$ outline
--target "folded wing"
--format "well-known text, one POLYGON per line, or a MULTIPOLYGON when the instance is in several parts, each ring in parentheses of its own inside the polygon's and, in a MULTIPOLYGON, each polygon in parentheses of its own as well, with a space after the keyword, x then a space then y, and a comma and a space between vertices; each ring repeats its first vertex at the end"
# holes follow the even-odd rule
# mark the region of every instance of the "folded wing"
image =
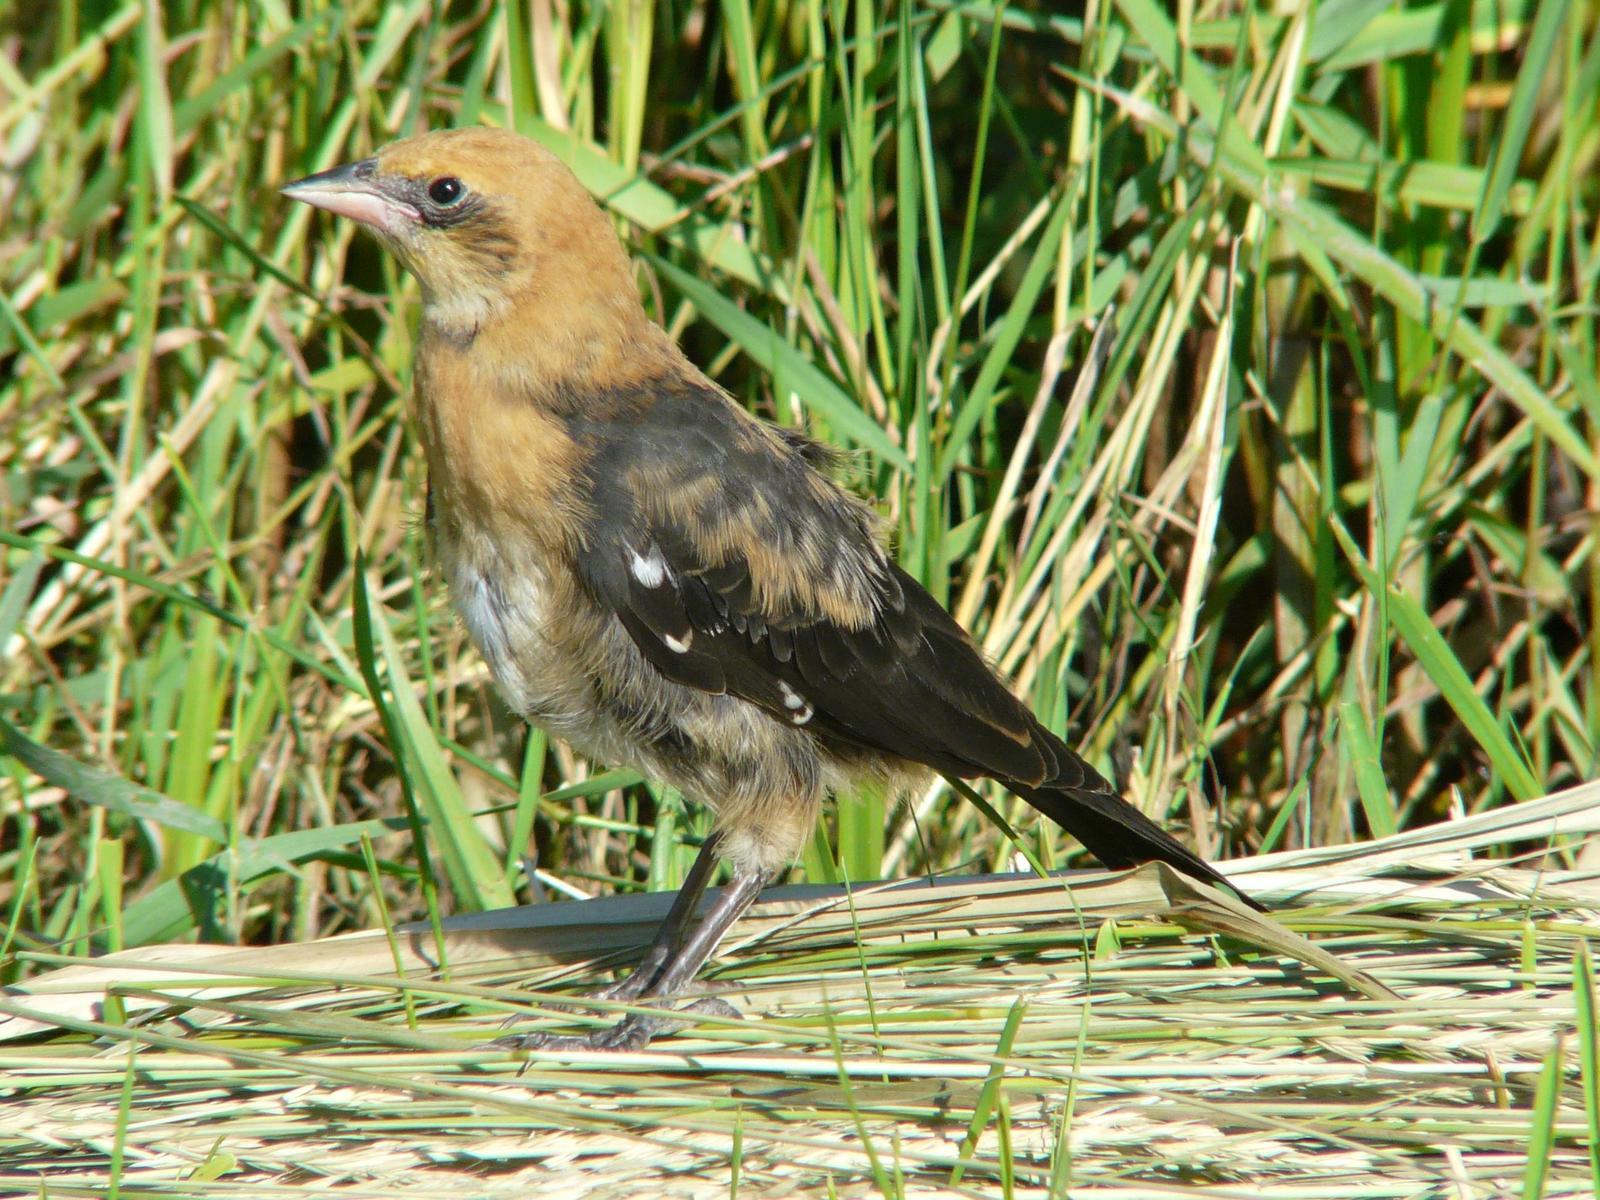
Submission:
POLYGON ((829 738, 891 754, 958 777, 995 776, 1081 840, 1102 861, 1115 867, 1157 858, 1212 882, 1227 882, 1206 863, 1121 799, 1097 772, 1041 724, 998 678, 964 630, 920 585, 886 558, 874 539, 868 512, 811 468, 807 444, 759 425, 719 397, 658 401, 617 445, 599 447, 592 502, 606 509, 607 540, 588 549, 580 568, 595 598, 614 612, 645 659, 667 678, 705 692, 739 696, 780 720, 829 738))

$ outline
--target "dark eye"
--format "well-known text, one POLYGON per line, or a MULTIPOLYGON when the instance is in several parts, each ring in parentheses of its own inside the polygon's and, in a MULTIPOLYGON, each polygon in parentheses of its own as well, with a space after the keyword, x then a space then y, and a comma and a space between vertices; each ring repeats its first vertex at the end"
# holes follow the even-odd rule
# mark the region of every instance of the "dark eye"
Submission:
POLYGON ((466 195, 467 189, 461 180, 455 177, 445 176, 432 181, 428 188, 428 196, 436 205, 447 206, 456 204, 466 195))

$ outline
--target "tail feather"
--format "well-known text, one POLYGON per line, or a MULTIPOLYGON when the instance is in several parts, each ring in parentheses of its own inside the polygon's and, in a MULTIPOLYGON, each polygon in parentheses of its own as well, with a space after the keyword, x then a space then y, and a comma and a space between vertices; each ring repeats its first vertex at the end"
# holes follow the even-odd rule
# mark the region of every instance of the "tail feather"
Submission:
POLYGON ((1201 857, 1189 850, 1143 813, 1110 791, 1047 785, 1039 788, 1007 783, 1007 787, 1079 840, 1101 862, 1112 869, 1134 866, 1150 860, 1160 860, 1196 879, 1221 886, 1258 912, 1266 912, 1265 907, 1237 887, 1201 857))

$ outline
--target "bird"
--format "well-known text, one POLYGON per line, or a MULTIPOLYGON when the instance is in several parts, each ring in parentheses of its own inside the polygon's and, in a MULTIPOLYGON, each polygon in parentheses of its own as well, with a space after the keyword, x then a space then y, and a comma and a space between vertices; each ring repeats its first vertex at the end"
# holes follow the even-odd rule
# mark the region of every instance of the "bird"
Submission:
MULTIPOLYGON (((282 195, 365 225, 421 285, 411 410, 427 464, 427 531, 453 606, 509 708, 594 760, 634 768, 710 808, 715 819, 662 927, 631 975, 601 995, 663 1006, 686 991, 727 930, 807 843, 826 797, 872 782, 902 796, 937 771, 956 778, 992 777, 1063 828, 1110 869, 1157 860, 1262 907, 1126 800, 1012 693, 959 623, 889 555, 875 510, 836 481, 835 450, 750 413, 704 374, 645 310, 633 264, 608 216, 559 158, 536 142, 507 130, 479 127, 433 131, 387 144, 371 156, 283 185, 282 195), (701 912, 708 884, 725 861, 730 880, 701 912)), ((535 1033, 501 1039, 526 1048, 632 1050, 684 1022, 635 1010, 616 1024, 579 1037, 535 1033)))

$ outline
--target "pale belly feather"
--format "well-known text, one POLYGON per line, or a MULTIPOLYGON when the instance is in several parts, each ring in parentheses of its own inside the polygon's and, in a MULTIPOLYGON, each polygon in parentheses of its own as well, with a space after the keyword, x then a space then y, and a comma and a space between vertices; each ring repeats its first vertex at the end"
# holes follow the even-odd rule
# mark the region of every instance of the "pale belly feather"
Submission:
POLYGON ((551 603, 549 575, 541 565, 527 561, 508 563, 486 546, 476 554, 458 545, 440 554, 451 600, 475 646, 488 665, 505 702, 514 712, 569 740, 586 753, 596 750, 592 718, 593 702, 583 666, 551 632, 549 623, 551 603))

